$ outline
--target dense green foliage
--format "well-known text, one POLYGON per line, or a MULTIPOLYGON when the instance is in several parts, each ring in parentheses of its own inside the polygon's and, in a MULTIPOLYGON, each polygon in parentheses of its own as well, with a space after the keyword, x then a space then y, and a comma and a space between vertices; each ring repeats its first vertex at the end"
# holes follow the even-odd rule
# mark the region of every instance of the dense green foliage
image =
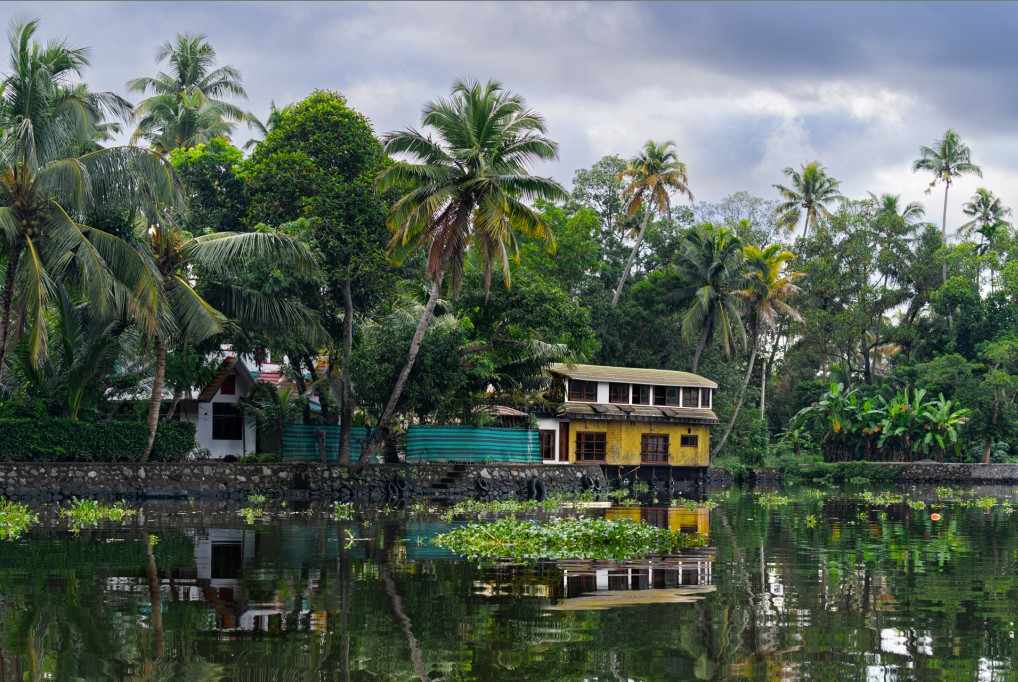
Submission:
MULTIPOLYGON (((55 418, 34 418, 30 419, 0 419, 0 461, 20 460, 43 461, 98 462, 138 461, 144 453, 147 440, 147 426, 141 421, 117 421, 94 423, 55 418)), ((195 447, 195 425, 187 422, 162 422, 159 427, 151 459, 155 461, 179 461, 195 447)))
MULTIPOLYGON (((713 407, 721 423, 713 441, 717 461, 734 467, 840 458, 932 457, 968 461, 1012 461, 1018 427, 1018 246, 1008 207, 985 186, 961 204, 966 220, 956 228, 927 222, 922 207, 892 192, 846 197, 832 164, 809 161, 787 169, 771 200, 738 191, 715 202, 692 201, 698 175, 672 143, 654 141, 576 171, 568 195, 558 182, 531 172, 535 164, 558 156, 543 117, 501 83, 463 82, 425 106, 419 128, 380 135, 341 93, 321 90, 274 109, 264 126, 234 104, 245 96, 239 71, 217 62, 214 48, 200 35, 180 35, 156 53, 166 71, 128 84, 147 98, 133 107, 117 95, 88 91, 85 53, 62 44, 49 52, 37 45, 34 23, 16 27, 0 116, 0 130, 16 149, 40 152, 9 156, 0 234, 0 416, 54 417, 93 423, 139 416, 138 398, 148 398, 149 437, 213 376, 225 348, 279 364, 284 385, 262 389, 242 405, 261 425, 262 450, 272 448, 287 421, 372 426, 369 449, 412 422, 480 422, 485 402, 538 410, 552 407, 544 367, 563 360, 700 372, 720 384, 713 407), (105 147, 118 118, 133 118, 142 147, 105 147), (258 126, 263 137, 238 150, 228 135, 242 121, 258 126)), ((982 173, 959 133, 950 130, 932 145, 919 147, 914 167, 946 190, 961 175, 982 173)))
POLYGON ((620 560, 674 553, 678 550, 706 545, 706 537, 694 534, 683 534, 641 522, 615 521, 596 518, 557 518, 546 521, 525 520, 510 516, 489 523, 471 524, 437 536, 434 540, 435 544, 472 559, 492 560, 583 559, 611 559, 620 560))

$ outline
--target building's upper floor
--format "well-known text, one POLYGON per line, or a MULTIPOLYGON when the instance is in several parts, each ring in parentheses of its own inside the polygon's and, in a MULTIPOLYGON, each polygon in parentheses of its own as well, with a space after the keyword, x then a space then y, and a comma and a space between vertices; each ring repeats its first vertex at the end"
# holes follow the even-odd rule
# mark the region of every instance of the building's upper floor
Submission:
POLYGON ((682 409, 711 410, 713 402, 713 393, 717 388, 717 383, 695 374, 677 371, 578 364, 567 364, 555 363, 548 368, 551 374, 562 379, 564 384, 564 402, 569 403, 584 403, 612 405, 656 406, 682 409))

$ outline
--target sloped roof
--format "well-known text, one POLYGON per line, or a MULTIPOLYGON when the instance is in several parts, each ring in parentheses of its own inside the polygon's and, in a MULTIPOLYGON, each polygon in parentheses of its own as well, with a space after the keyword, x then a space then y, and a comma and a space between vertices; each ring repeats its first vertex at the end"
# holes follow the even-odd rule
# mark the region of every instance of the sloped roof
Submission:
POLYGON ((680 408, 665 406, 594 403, 578 403, 566 402, 559 407, 558 415, 574 419, 658 422, 703 424, 710 425, 718 423, 718 419, 711 409, 680 408))
POLYGON ((576 380, 644 384, 653 385, 699 387, 717 389, 716 383, 704 377, 691 373, 678 371, 579 364, 554 363, 549 366, 549 371, 553 374, 576 380))
POLYGON ((220 365, 212 381, 204 387, 196 399, 199 402, 208 402, 216 395, 226 378, 234 374, 241 374, 247 377, 248 380, 253 382, 250 374, 243 362, 237 362, 237 358, 232 356, 224 359, 220 365))

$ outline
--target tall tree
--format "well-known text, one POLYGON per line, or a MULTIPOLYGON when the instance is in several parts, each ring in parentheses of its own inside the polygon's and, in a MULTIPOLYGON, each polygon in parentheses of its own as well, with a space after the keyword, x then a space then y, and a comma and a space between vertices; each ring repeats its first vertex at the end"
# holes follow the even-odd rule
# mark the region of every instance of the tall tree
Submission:
POLYGON ((246 98, 239 71, 230 65, 216 67, 216 51, 204 35, 178 34, 173 42, 165 42, 156 53, 156 63, 167 62, 171 72, 161 72, 153 77, 139 77, 128 82, 129 90, 142 94, 153 93, 137 104, 135 115, 137 126, 132 136, 132 142, 144 138, 154 150, 164 153, 176 148, 205 143, 216 137, 230 135, 236 123, 253 120, 252 116, 224 98, 229 97, 246 98))
POLYGON ((105 115, 126 113, 128 104, 111 93, 92 93, 75 81, 89 63, 87 50, 58 42, 42 46, 34 37, 39 23, 33 21, 13 26, 10 35, 10 70, 2 79, 0 106, 0 251, 7 261, 0 293, 0 374, 11 342, 26 334, 31 361, 37 363, 45 357, 47 342, 45 312, 61 283, 73 281, 97 311, 144 300, 143 289, 151 292, 156 282, 130 245, 118 237, 79 222, 92 206, 129 205, 145 194, 173 202, 176 192, 171 168, 154 154, 135 147, 96 148, 95 140, 102 137, 105 115))
POLYGON ((743 260, 742 242, 730 228, 706 223, 697 226, 686 235, 678 264, 679 271, 686 283, 689 303, 682 317, 681 330, 687 341, 696 343, 691 369, 696 373, 704 350, 716 334, 720 338, 725 355, 730 357, 737 342, 745 341, 745 331, 741 317, 738 294, 743 260))
POLYGON ((318 91, 301 101, 274 112, 270 128, 240 171, 250 191, 249 221, 285 222, 308 218, 310 238, 317 250, 323 287, 306 293, 313 307, 319 312, 332 339, 329 349, 329 385, 341 409, 339 463, 350 463, 350 434, 355 400, 349 368, 354 339, 355 314, 363 315, 392 291, 395 271, 388 265, 385 252, 387 239, 385 198, 373 188, 376 177, 387 160, 368 119, 348 105, 346 99, 336 92, 318 91))
POLYGON ((623 198, 626 202, 628 215, 632 217, 643 211, 643 217, 636 234, 636 239, 613 295, 612 306, 617 305, 623 288, 644 239, 648 224, 655 210, 667 216, 670 211, 670 194, 674 191, 687 196, 692 202, 693 196, 688 187, 688 174, 686 164, 679 160, 674 150, 674 142, 657 143, 651 140, 646 142, 643 149, 619 174, 620 179, 628 179, 628 183, 623 191, 623 198))
POLYGON ((801 314, 787 302, 799 290, 794 282, 802 277, 802 273, 786 271, 786 264, 796 256, 777 243, 763 248, 750 244, 743 248, 746 272, 746 285, 734 293, 743 301, 748 317, 750 353, 746 371, 732 415, 722 437, 712 450, 712 456, 717 455, 723 448, 732 432, 739 415, 754 368, 762 334, 775 327, 781 316, 797 320, 801 319, 801 314))
POLYGON ((839 181, 830 176, 819 162, 815 161, 803 165, 799 171, 787 166, 783 171, 790 181, 790 186, 774 185, 783 200, 776 208, 781 223, 789 230, 794 230, 800 218, 804 218, 803 229, 803 237, 808 235, 810 226, 814 226, 820 216, 830 217, 829 205, 843 198, 839 190, 839 181))
POLYGON ((907 224, 913 224, 925 217, 925 210, 919 202, 910 202, 903 205, 900 195, 885 193, 879 195, 869 192, 870 200, 873 204, 878 216, 884 216, 893 217, 902 221, 907 224))
POLYGON ((158 426, 168 347, 175 342, 197 343, 222 331, 229 316, 260 328, 285 329, 300 326, 316 327, 317 320, 301 304, 264 295, 251 289, 223 282, 217 286, 223 303, 219 311, 194 288, 194 274, 198 272, 214 276, 232 276, 243 270, 254 259, 268 259, 282 267, 302 274, 311 270, 314 260, 306 245, 284 234, 268 231, 241 233, 218 232, 194 237, 181 230, 164 215, 140 216, 137 227, 137 242, 144 247, 159 273, 159 282, 153 339, 155 362, 148 416, 148 439, 143 461, 151 454, 158 426))
MULTIPOLYGON (((971 161, 971 151, 967 145, 963 143, 957 132, 952 129, 948 129, 941 140, 936 141, 932 147, 926 146, 920 147, 920 158, 913 161, 913 172, 922 170, 930 172, 933 176, 926 193, 929 193, 938 182, 944 183, 944 196, 941 234, 943 242, 947 245, 946 219, 949 189, 955 178, 972 173, 982 178, 982 169, 971 161)), ((942 280, 947 281, 947 265, 945 260, 942 270, 942 280)))
MULTIPOLYGON (((431 282, 429 297, 412 339, 406 360, 378 422, 380 433, 388 428, 441 294, 444 279, 449 276, 454 290, 460 282, 467 247, 477 245, 488 287, 493 266, 502 265, 505 284, 509 285, 508 259, 516 248, 516 232, 553 239, 539 213, 525 202, 539 199, 552 200, 566 197, 558 182, 530 174, 528 167, 533 161, 557 158, 557 144, 545 136, 544 117, 526 107, 523 98, 508 91, 495 80, 485 84, 456 82, 450 97, 425 105, 421 124, 439 136, 437 140, 413 129, 385 135, 386 152, 410 156, 414 161, 398 161, 385 169, 379 177, 379 187, 403 193, 390 210, 389 223, 393 236, 389 249, 398 256, 420 248, 427 251, 427 274, 431 282)), ((373 449, 381 441, 373 437, 373 449)))

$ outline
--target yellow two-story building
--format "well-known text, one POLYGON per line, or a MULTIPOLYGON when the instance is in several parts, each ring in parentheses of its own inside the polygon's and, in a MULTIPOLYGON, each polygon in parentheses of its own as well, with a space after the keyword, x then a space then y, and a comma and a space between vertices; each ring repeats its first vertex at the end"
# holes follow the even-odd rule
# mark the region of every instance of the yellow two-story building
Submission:
POLYGON ((712 410, 714 392, 718 384, 703 377, 687 372, 577 364, 554 364, 548 369, 556 383, 560 381, 563 400, 556 414, 538 418, 542 456, 547 463, 576 463, 632 466, 643 465, 694 467, 709 467, 710 439, 709 427, 718 421, 712 410))

